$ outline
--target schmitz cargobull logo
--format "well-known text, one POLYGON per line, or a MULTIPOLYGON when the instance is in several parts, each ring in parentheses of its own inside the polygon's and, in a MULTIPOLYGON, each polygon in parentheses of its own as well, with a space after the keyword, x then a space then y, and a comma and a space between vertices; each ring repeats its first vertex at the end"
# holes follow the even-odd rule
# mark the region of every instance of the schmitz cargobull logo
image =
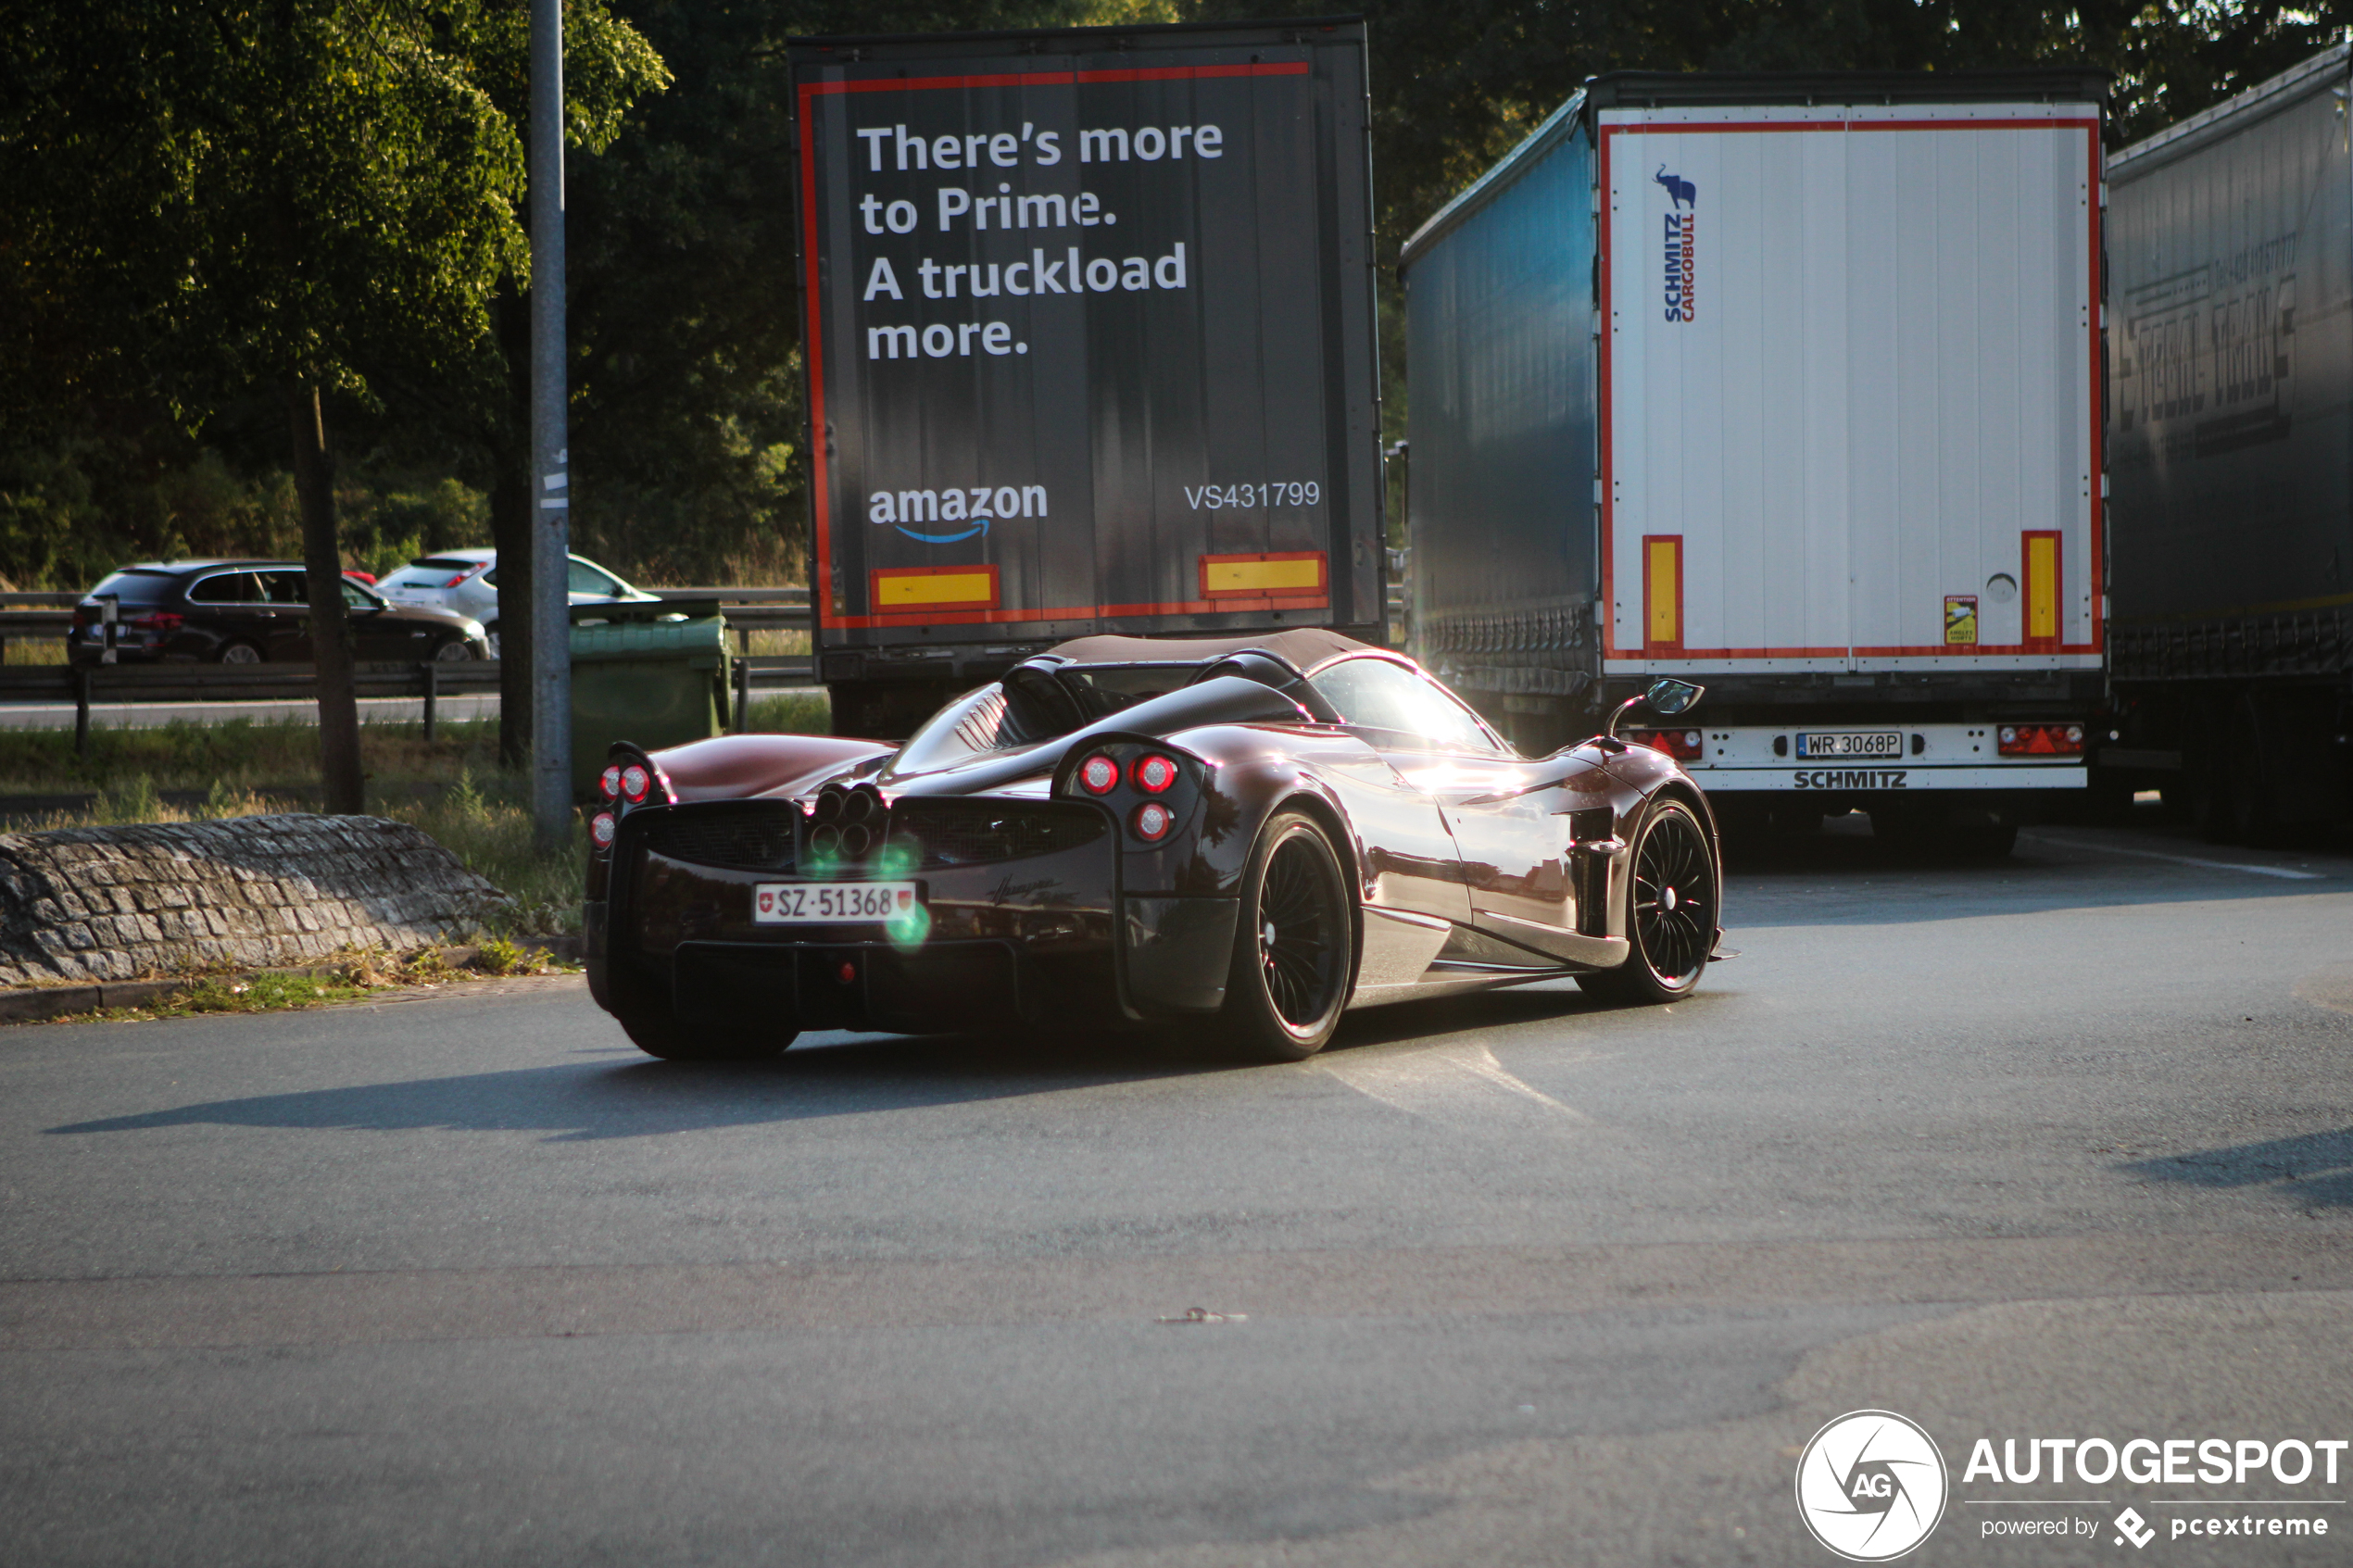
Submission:
POLYGON ((1884 1411, 1858 1411, 1840 1417, 1822 1427, 1805 1448, 1797 1469, 1796 1494, 1800 1513, 1810 1533, 1831 1552, 1853 1562, 1886 1562, 1909 1552, 1933 1531, 1946 1505, 1948 1479, 1941 1453, 1923 1429, 1905 1417, 1884 1411))
POLYGON ((1664 218, 1663 290, 1664 319, 1669 322, 1693 322, 1696 318, 1695 277, 1697 256, 1696 225, 1696 188, 1694 182, 1667 171, 1663 164, 1652 179, 1666 190, 1670 205, 1664 218))

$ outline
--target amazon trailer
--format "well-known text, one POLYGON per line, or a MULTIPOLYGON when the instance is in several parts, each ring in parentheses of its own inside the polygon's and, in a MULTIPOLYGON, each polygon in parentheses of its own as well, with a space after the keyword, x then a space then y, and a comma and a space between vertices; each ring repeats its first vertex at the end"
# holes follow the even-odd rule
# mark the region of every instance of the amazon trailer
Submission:
POLYGON ((799 41, 791 44, 812 455, 812 571, 817 661, 839 734, 900 736, 947 698, 1054 643, 1090 633, 1191 633, 1322 625, 1383 643, 1385 590, 1364 27, 1353 20, 799 41))
POLYGON ((2114 645, 2119 742, 2100 750, 2095 772, 2121 791, 2159 786, 2216 837, 2259 842, 2278 829, 2353 816, 2353 153, 2347 149, 2348 50, 2341 46, 2111 157, 2109 222, 2114 645))
POLYGON ((1998 852, 2044 802, 2083 786, 2086 729, 2103 701, 2100 180, 2104 78, 2087 72, 1781 75, 1620 73, 1598 78, 1413 236, 1403 253, 1408 301, 1414 624, 1418 655, 1532 744, 1558 744, 1662 674, 1704 683, 1709 694, 1690 722, 1653 733, 1731 818, 1806 823, 1859 808, 1881 829, 1998 852))

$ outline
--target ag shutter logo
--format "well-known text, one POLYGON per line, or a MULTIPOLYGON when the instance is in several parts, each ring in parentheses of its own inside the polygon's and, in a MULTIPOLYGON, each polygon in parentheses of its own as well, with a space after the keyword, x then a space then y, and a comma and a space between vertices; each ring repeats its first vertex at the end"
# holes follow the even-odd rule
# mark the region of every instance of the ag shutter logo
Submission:
POLYGON ((1670 206, 1664 217, 1664 251, 1663 282, 1664 319, 1668 322, 1691 323, 1696 320, 1695 277, 1697 255, 1696 226, 1696 189, 1693 182, 1667 171, 1663 163, 1652 180, 1667 191, 1670 206))
POLYGON ((1869 1409, 1848 1413, 1826 1424, 1810 1439, 1799 1460, 1795 1493, 1802 1519, 1815 1538, 1835 1554, 1851 1562, 1887 1562, 1911 1551, 1935 1529, 1947 1502, 1948 1476, 1941 1453, 1924 1430, 1902 1415, 1869 1409))

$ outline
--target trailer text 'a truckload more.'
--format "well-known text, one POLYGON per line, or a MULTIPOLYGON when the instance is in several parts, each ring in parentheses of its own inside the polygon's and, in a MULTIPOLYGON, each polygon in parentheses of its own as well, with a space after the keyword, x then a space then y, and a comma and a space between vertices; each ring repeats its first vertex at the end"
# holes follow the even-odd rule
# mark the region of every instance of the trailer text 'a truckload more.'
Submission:
POLYGON ((813 469, 812 536, 821 675, 836 694, 837 727, 887 733, 1038 646, 1089 631, 1179 632, 1325 623, 1378 636, 1383 599, 1362 28, 1312 23, 1293 28, 1089 30, 975 38, 806 41, 794 44, 813 469))

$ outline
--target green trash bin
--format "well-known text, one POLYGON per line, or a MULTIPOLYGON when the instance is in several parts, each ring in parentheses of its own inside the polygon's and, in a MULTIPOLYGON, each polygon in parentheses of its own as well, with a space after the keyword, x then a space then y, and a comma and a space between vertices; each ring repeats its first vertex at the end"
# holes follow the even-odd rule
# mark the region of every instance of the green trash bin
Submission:
MULTIPOLYGON (((579 606, 574 615, 594 614, 607 623, 576 625, 571 629, 573 781, 576 798, 592 799, 611 743, 626 740, 653 750, 724 734, 730 700, 730 652, 726 622, 714 605, 694 604, 686 619, 655 619, 641 612, 622 617, 614 606, 579 606)), ((675 615, 683 606, 650 606, 653 615, 675 615)))

